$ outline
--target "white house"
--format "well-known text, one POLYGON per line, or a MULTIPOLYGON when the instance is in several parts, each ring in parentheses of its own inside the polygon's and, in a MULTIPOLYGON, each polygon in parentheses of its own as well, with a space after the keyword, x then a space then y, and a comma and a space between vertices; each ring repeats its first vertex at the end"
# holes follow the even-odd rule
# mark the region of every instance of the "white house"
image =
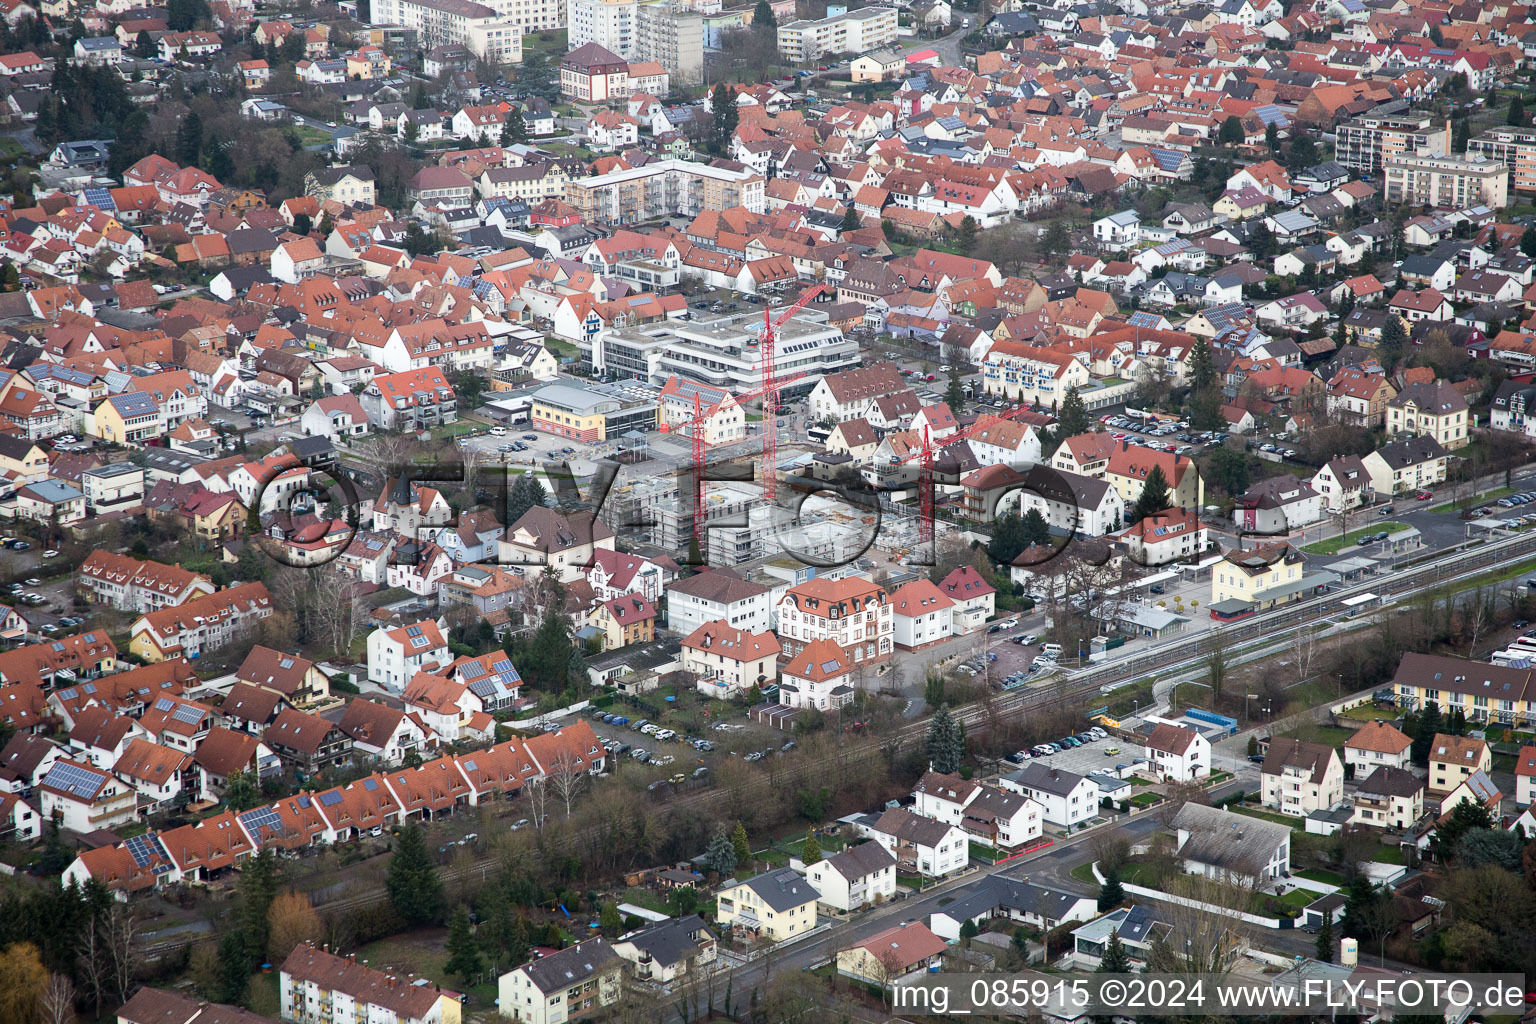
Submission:
POLYGON ((1285 876, 1289 872, 1291 830, 1288 826, 1237 814, 1232 811, 1186 802, 1172 822, 1177 833, 1176 854, 1186 872, 1229 881, 1242 886, 1266 883, 1285 876))
POLYGON ((1211 745, 1208 739, 1198 731, 1182 725, 1160 721, 1146 738, 1145 745, 1150 769, 1164 780, 1185 782, 1209 776, 1211 771, 1211 745))
POLYGON ((1536 746, 1527 745, 1522 748, 1517 756, 1515 769, 1516 783, 1515 799, 1518 806, 1526 807, 1536 802, 1536 746))
POLYGON ((819 901, 831 909, 845 913, 866 905, 879 904, 893 897, 896 890, 896 859, 880 842, 868 842, 850 846, 841 852, 807 867, 806 878, 819 894, 819 901))
POLYGON ((1345 766, 1352 770, 1354 779, 1364 779, 1379 766, 1408 769, 1412 740, 1391 724, 1383 720, 1374 720, 1357 730, 1343 745, 1345 766))
POLYGON ((1042 808, 1033 800, 1020 794, 966 781, 957 776, 928 771, 914 788, 915 812, 952 824, 996 847, 1014 849, 1042 836, 1042 808))
POLYGON ((952 634, 953 602, 934 584, 923 577, 905 584, 892 593, 890 600, 893 610, 893 639, 896 646, 905 650, 914 650, 944 641, 952 634))
POLYGON ((448 666, 453 660, 438 623, 432 619, 395 628, 379 628, 369 635, 367 642, 369 680, 400 693, 416 673, 448 666))
POLYGON ((995 588, 982 577, 973 566, 967 565, 955 569, 938 582, 939 590, 952 601, 950 631, 956 635, 962 635, 982 628, 995 612, 995 588))
POLYGON ((1095 240, 1104 248, 1118 250, 1129 248, 1140 240, 1140 216, 1135 210, 1126 210, 1111 214, 1094 221, 1092 227, 1095 240))
POLYGON ((686 636, 707 622, 722 620, 734 627, 757 633, 768 632, 772 626, 771 590, 761 584, 744 579, 731 570, 722 568, 708 570, 671 582, 666 589, 668 629, 686 636))
POLYGON ((970 860, 967 834, 957 826, 921 816, 900 808, 885 810, 874 822, 863 825, 863 831, 895 857, 901 871, 939 877, 964 869, 970 860))
POLYGON ((998 784, 1003 788, 1030 798, 1041 806, 1044 821, 1069 829, 1087 821, 1097 814, 1099 789, 1091 779, 1037 762, 1000 779, 998 784))

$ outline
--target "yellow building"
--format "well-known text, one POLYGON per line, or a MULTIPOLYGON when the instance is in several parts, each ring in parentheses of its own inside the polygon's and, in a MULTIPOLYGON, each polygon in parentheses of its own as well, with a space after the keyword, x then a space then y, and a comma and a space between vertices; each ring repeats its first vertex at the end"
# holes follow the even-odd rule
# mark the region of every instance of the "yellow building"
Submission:
POLYGON ((1460 710, 1468 722, 1491 722, 1503 725, 1523 725, 1536 721, 1536 670, 1495 665, 1451 657, 1406 652, 1391 685, 1398 707, 1407 710, 1419 710, 1433 700, 1444 714, 1460 710))
POLYGON ((112 443, 123 444, 139 443, 160 436, 162 429, 159 407, 151 395, 141 392, 124 392, 109 397, 97 406, 93 415, 85 421, 88 434, 112 443))
POLYGON ((760 938, 779 942, 815 928, 818 893, 807 880, 789 868, 782 868, 752 878, 720 892, 718 896, 717 921, 722 924, 732 924, 755 934, 760 938))
POLYGON ((702 429, 705 444, 711 446, 740 442, 746 438, 745 412, 729 391, 682 379, 674 375, 667 380, 660 394, 660 412, 664 429, 691 438, 696 429, 702 429), (702 417, 702 426, 695 423, 695 415, 702 417))
POLYGON ((1404 435, 1432 438, 1449 451, 1465 446, 1469 442, 1468 429, 1469 408, 1465 398, 1451 385, 1441 380, 1430 383, 1415 383, 1405 386, 1402 391, 1386 403, 1386 429, 1389 437, 1404 435))
POLYGON ((856 83, 865 82, 881 82, 900 79, 905 71, 906 64, 904 56, 893 51, 883 50, 875 50, 857 57, 850 63, 852 81, 856 83))
POLYGON ((1111 452, 1102 477, 1115 491, 1125 505, 1129 507, 1139 499, 1154 468, 1160 469, 1168 488, 1169 498, 1174 507, 1195 509, 1203 504, 1203 482, 1194 463, 1187 457, 1122 442, 1111 452))
POLYGON ((1288 544, 1282 543, 1273 546, 1231 550, 1213 569, 1210 609, 1215 618, 1233 618, 1256 611, 1263 611, 1307 596, 1326 583, 1338 581, 1337 574, 1324 570, 1305 572, 1302 554, 1288 544))
POLYGON ((1436 733, 1430 750, 1428 788, 1434 793, 1449 793, 1478 772, 1491 772, 1493 767, 1492 751, 1488 744, 1482 740, 1436 733))
POLYGON ((608 650, 650 642, 655 639, 656 609, 650 601, 638 595, 629 594, 599 604, 592 612, 588 622, 603 634, 603 649, 608 650))
POLYGON ((347 78, 354 80, 368 80, 387 77, 391 71, 391 60, 387 53, 377 46, 366 45, 353 52, 346 55, 347 69, 347 78))

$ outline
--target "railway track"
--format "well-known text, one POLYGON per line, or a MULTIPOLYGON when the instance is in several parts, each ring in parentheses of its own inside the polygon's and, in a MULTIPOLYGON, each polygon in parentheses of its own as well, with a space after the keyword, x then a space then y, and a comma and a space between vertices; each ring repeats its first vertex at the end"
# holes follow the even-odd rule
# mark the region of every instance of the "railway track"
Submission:
MULTIPOLYGON (((1284 640, 1297 630, 1347 610, 1344 600, 1368 592, 1399 599, 1485 573, 1488 567, 1536 553, 1535 532, 1465 549, 1410 569, 1220 627, 1221 642, 1229 646, 1262 637, 1272 641, 1284 640)), ((994 717, 1004 720, 1051 706, 1069 706, 1102 694, 1104 685, 1140 675, 1189 668, 1209 657, 1216 634, 1213 629, 1197 639, 1174 640, 1134 657, 1071 673, 1066 685, 994 694, 989 702, 976 702, 955 710, 956 717, 969 728, 994 717)), ((748 801, 774 787, 826 779, 827 764, 801 763, 783 768, 773 779, 763 772, 749 776, 744 793, 732 794, 712 788, 676 796, 667 806, 721 812, 728 799, 748 801)), ((862 765, 904 751, 925 738, 928 724, 920 720, 908 723, 886 738, 850 742, 838 758, 844 766, 862 765)), ((328 913, 344 913, 376 906, 388 899, 383 884, 315 902, 317 908, 328 913)), ((476 872, 487 878, 493 866, 493 858, 485 855, 473 864, 438 868, 444 883, 453 884, 472 879, 476 872)), ((215 940, 212 932, 188 938, 148 944, 143 950, 151 961, 186 946, 215 940)), ((558 836, 558 852, 569 852, 600 837, 603 830, 596 826, 558 836)))

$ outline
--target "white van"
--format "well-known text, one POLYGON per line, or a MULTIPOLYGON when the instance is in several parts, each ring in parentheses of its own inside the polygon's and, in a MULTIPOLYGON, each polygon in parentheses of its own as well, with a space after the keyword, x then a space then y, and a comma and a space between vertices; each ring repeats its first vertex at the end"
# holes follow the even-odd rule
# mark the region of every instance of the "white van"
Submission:
POLYGON ((494 426, 489 430, 489 434, 493 436, 505 436, 508 432, 506 427, 502 426, 494 426))
POLYGON ((1042 655, 1054 660, 1059 657, 1062 651, 1062 647, 1058 644, 1049 643, 1042 645, 1042 655))

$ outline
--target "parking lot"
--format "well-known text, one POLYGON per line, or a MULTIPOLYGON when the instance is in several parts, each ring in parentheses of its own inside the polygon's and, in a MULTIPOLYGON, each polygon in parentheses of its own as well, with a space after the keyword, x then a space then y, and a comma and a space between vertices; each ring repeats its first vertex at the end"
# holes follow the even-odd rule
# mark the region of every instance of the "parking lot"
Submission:
MULTIPOLYGON (((1223 443, 1229 435, 1219 432, 1190 431, 1188 421, 1155 421, 1132 416, 1112 414, 1100 417, 1101 426, 1111 431, 1114 439, 1161 451, 1187 456, 1196 454, 1208 446, 1223 443)), ((1273 445, 1266 444, 1262 450, 1280 452, 1288 457, 1295 457, 1297 453, 1289 449, 1278 449, 1273 445)))
MULTIPOLYGON (((1101 737, 1092 739, 1075 748, 1069 747, 1056 753, 1040 756, 1031 755, 1019 762, 1020 768, 1037 761, 1054 769, 1070 771, 1084 776, 1091 772, 1114 768, 1120 764, 1125 764, 1142 756, 1144 752, 1139 747, 1129 746, 1123 741, 1106 734, 1101 737)), ((1052 742, 1058 742, 1066 737, 1056 737, 1052 742)))
POLYGON ((638 765, 655 771, 657 777, 647 788, 654 790, 664 785, 708 785, 709 768, 723 758, 737 757, 753 762, 794 749, 794 742, 788 734, 751 723, 719 721, 693 735, 645 720, 644 713, 627 708, 615 712, 593 708, 586 717, 616 765, 638 765), (643 760, 635 754, 637 750, 646 753, 643 760))

